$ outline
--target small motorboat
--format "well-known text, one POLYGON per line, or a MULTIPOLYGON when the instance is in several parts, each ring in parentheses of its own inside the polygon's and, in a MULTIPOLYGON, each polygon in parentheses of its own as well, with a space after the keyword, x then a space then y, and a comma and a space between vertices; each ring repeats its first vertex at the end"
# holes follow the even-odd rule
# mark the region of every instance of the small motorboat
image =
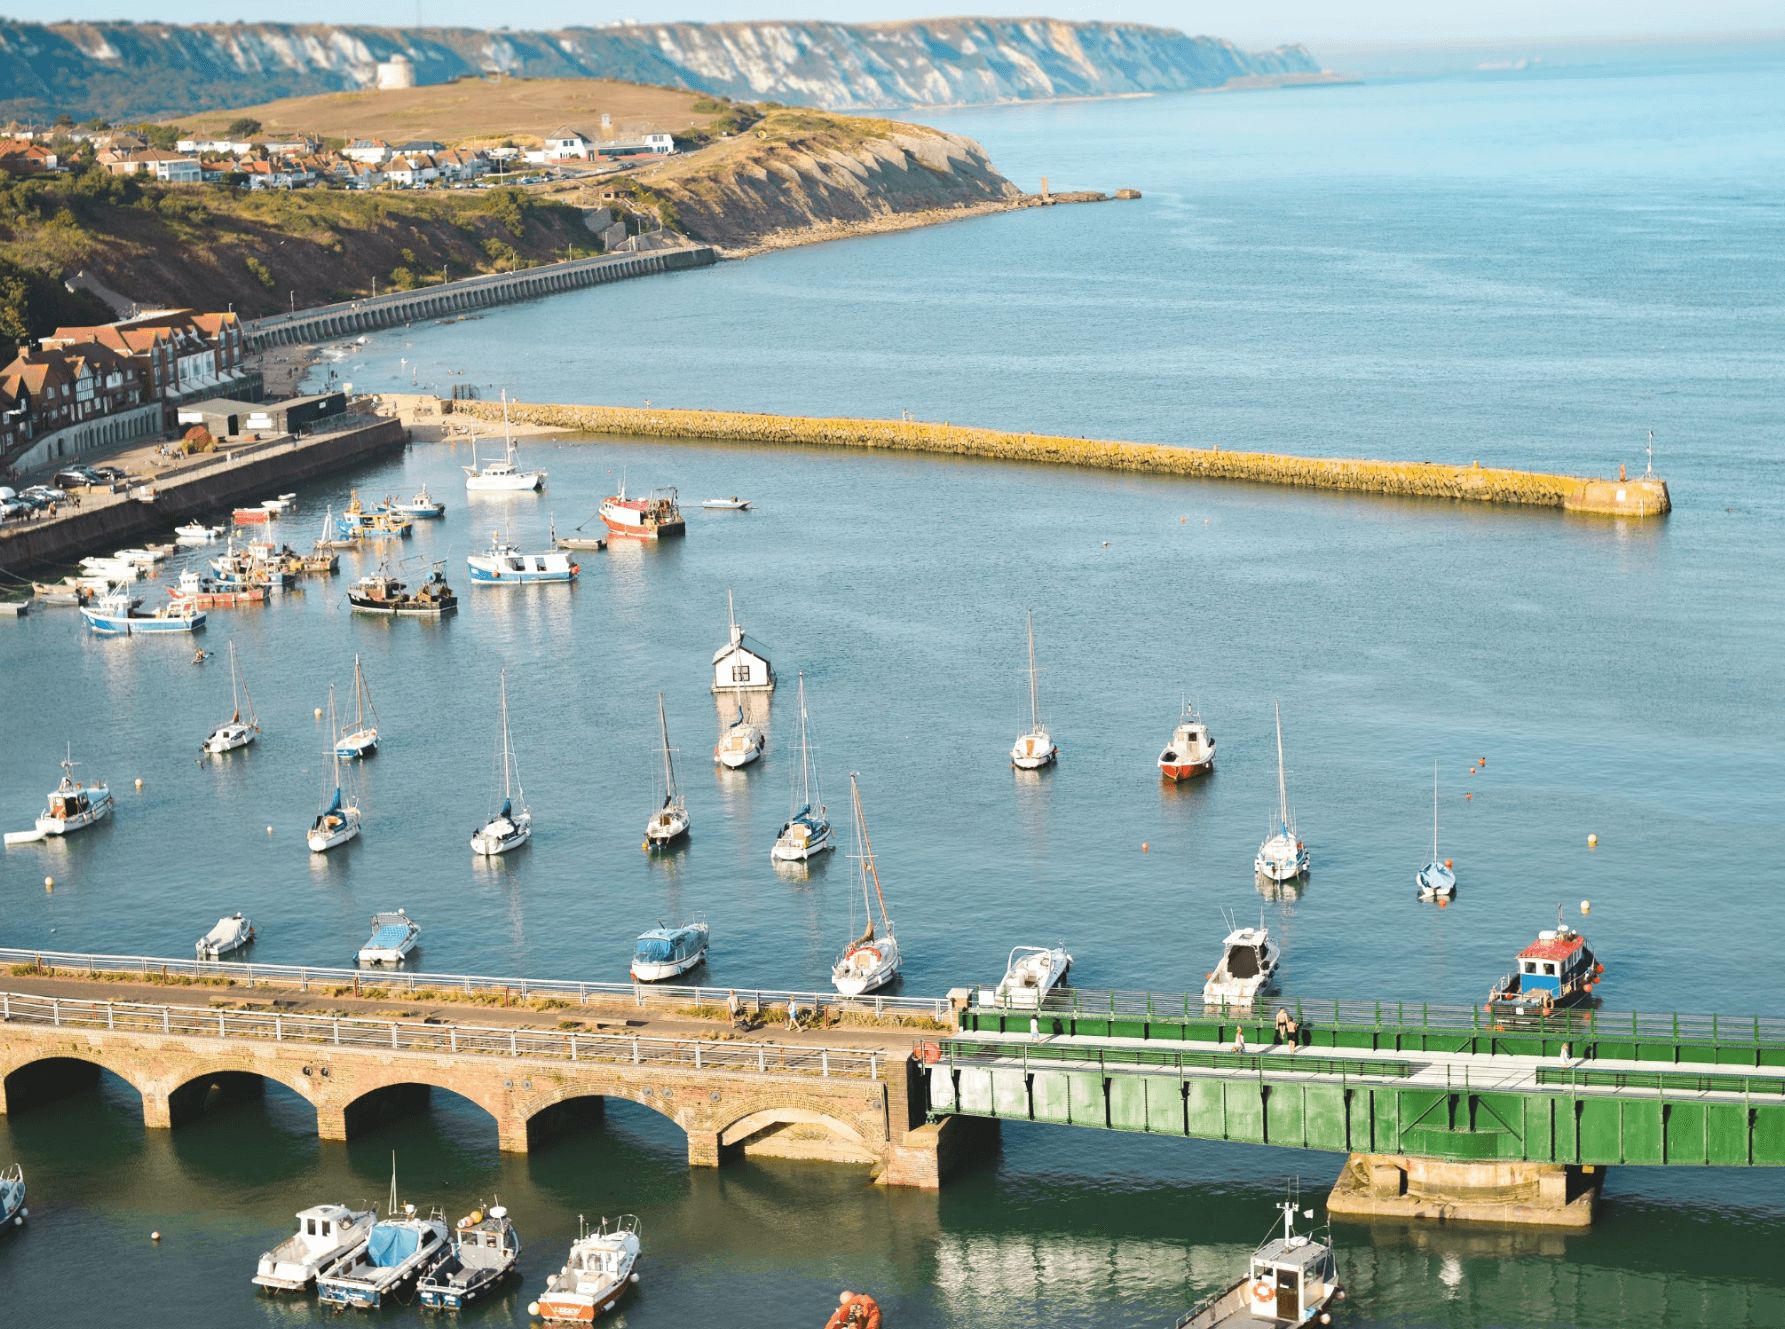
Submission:
POLYGON ((21 1165, 15 1163, 10 1170, 0 1173, 0 1232, 23 1226, 30 1213, 26 1205, 26 1186, 21 1165))
POLYGON ((1209 1005, 1236 1007, 1250 1006, 1255 999, 1273 990, 1277 979, 1280 961, 1280 948, 1269 939, 1268 927, 1232 929, 1223 941, 1223 956, 1216 969, 1208 975, 1203 991, 1204 1002, 1209 1005))
POLYGON ((1050 948, 1018 946, 1010 953, 1006 974, 990 997, 989 1004, 1019 1008, 1039 1008, 1052 990, 1064 980, 1072 963, 1072 957, 1060 946, 1050 948))
POLYGON ((284 493, 273 499, 263 500, 260 506, 268 511, 276 513, 282 512, 295 505, 296 493, 284 493))
POLYGON ((607 539, 603 536, 581 534, 588 522, 578 525, 569 536, 559 536, 555 531, 555 518, 550 525, 550 543, 554 549, 577 551, 590 551, 597 552, 607 550, 607 539))
POLYGON ((377 712, 369 697, 369 689, 364 681, 360 658, 356 653, 355 662, 355 683, 356 717, 351 728, 344 727, 338 731, 334 751, 337 756, 347 758, 365 758, 376 751, 378 744, 377 712), (368 725, 364 714, 369 707, 372 711, 374 723, 368 725))
POLYGON ((254 925, 240 912, 220 919, 217 924, 196 941, 196 957, 200 960, 213 960, 242 948, 254 941, 256 934, 254 925))
POLYGON ((505 671, 502 672, 500 692, 501 735, 499 749, 503 790, 501 807, 471 836, 470 845, 477 854, 493 857, 519 847, 530 839, 532 823, 518 776, 518 764, 510 740, 506 699, 505 671), (513 801, 518 797, 522 802, 517 812, 513 801))
POLYGON ((474 439, 472 465, 461 467, 467 474, 466 489, 473 492, 523 492, 541 490, 547 472, 523 470, 517 463, 518 453, 511 436, 508 415, 508 403, 505 390, 503 396, 505 454, 503 460, 479 462, 474 439))
POLYGON ((467 555, 467 562, 473 584, 512 585, 539 582, 566 582, 574 580, 580 572, 580 567, 565 550, 555 549, 540 553, 525 553, 503 539, 500 532, 493 532, 489 550, 480 555, 467 555))
POLYGON ((1036 770, 1053 763, 1057 759, 1058 749, 1039 717, 1037 674, 1034 649, 1033 616, 1031 611, 1028 617, 1029 688, 1031 705, 1031 725, 1028 732, 1018 737, 1010 753, 1011 763, 1020 770, 1036 770))
POLYGON ((1420 899, 1449 899, 1455 894, 1456 878, 1451 860, 1440 860, 1438 856, 1438 812, 1437 763, 1434 763, 1433 822, 1433 840, 1432 857, 1426 866, 1416 873, 1416 882, 1420 899))
MULTIPOLYGON (((1329 1308, 1346 1297, 1337 1276, 1336 1260, 1330 1234, 1320 1237, 1298 1234, 1293 1230, 1297 1203, 1293 1199, 1278 1205, 1284 1215, 1283 1234, 1270 1236, 1252 1255, 1246 1275, 1193 1308, 1175 1322, 1174 1329, 1259 1329, 1266 1325, 1330 1325, 1333 1319, 1329 1308)), ((1303 1211, 1305 1217, 1313 1217, 1312 1208, 1303 1211)))
POLYGON ((709 945, 709 925, 704 921, 690 922, 678 927, 668 927, 660 921, 658 927, 642 933, 637 941, 629 973, 635 981, 652 982, 676 977, 692 969, 706 958, 709 945))
POLYGON ((80 612, 94 632, 101 635, 138 635, 173 632, 191 633, 205 626, 207 614, 181 601, 171 601, 151 612, 143 612, 139 608, 141 602, 125 593, 115 593, 102 596, 90 604, 80 606, 80 612))
POLYGON ((792 863, 803 862, 835 848, 835 841, 818 786, 817 772, 810 753, 808 712, 804 697, 803 670, 799 676, 798 694, 800 763, 794 787, 790 816, 781 829, 771 850, 771 860, 792 863))
POLYGON ((460 1311, 498 1288, 516 1268, 522 1245, 504 1206, 497 1204, 485 1211, 475 1210, 459 1221, 451 1237, 451 1254, 420 1280, 419 1295, 425 1308, 460 1311))
POLYGON ((751 503, 736 496, 732 496, 728 498, 716 498, 703 501, 701 505, 703 509, 712 510, 730 510, 741 511, 750 509, 751 503))
POLYGON ((199 545, 211 542, 223 535, 223 528, 219 526, 210 526, 197 522, 175 527, 176 543, 183 545, 199 545))
POLYGON ((381 512, 415 518, 441 518, 445 511, 445 503, 432 499, 425 482, 421 489, 408 501, 387 498, 378 506, 381 512))
POLYGON ((252 701, 240 672, 234 640, 229 643, 232 689, 232 718, 213 731, 200 747, 204 753, 218 755, 252 744, 260 732, 252 701), (244 695, 249 703, 249 719, 244 721, 241 715, 241 702, 244 695))
POLYGON ((614 1309, 631 1286, 639 1282, 635 1269, 640 1256, 637 1216, 622 1215, 610 1232, 606 1219, 594 1233, 584 1233, 570 1248, 569 1257, 560 1272, 547 1280, 547 1292, 527 1307, 529 1315, 536 1315, 549 1322, 589 1322, 614 1309))
POLYGON ((367 942, 358 952, 357 959, 362 964, 398 963, 416 947, 420 927, 400 908, 393 913, 377 913, 372 918, 373 931, 367 942))
POLYGON ((1279 883, 1297 879, 1309 872, 1310 857, 1298 834, 1287 804, 1279 706, 1276 720, 1279 773, 1279 809, 1273 828, 1262 843, 1255 860, 1255 872, 1270 881, 1279 883))
POLYGON ((376 1217, 376 1209, 356 1211, 339 1204, 322 1204, 298 1212, 296 1234, 261 1256, 253 1284, 280 1291, 305 1291, 321 1274, 365 1244, 376 1217))
POLYGON ((1193 703, 1186 702, 1183 715, 1158 760, 1158 766, 1163 776, 1174 781, 1180 781, 1213 770, 1216 746, 1211 733, 1201 719, 1193 703))
POLYGON ((623 481, 620 493, 602 500, 598 513, 612 534, 631 538, 652 539, 685 535, 686 523, 677 505, 677 491, 674 487, 656 490, 644 498, 629 498, 623 481))
POLYGON ((114 558, 134 565, 145 570, 152 570, 155 565, 167 558, 168 554, 158 549, 132 547, 115 551, 114 558))
POLYGON ((737 697, 736 719, 724 731, 714 749, 714 761, 729 769, 739 769, 752 763, 761 757, 766 747, 766 737, 761 728, 745 719, 741 691, 737 697))
POLYGON ((183 609, 208 609, 266 603, 270 587, 263 584, 249 584, 240 579, 224 581, 202 577, 195 569, 187 568, 180 573, 177 586, 170 588, 170 600, 183 609))
POLYGON ((662 692, 659 696, 660 731, 664 773, 664 796, 662 804, 649 818, 645 832, 646 848, 665 848, 689 831, 691 823, 686 807, 686 800, 681 794, 674 775, 672 755, 668 742, 662 692))
POLYGON ((857 997, 884 987, 897 979, 901 963, 901 957, 893 926, 888 916, 862 809, 857 775, 851 772, 851 783, 857 859, 866 919, 865 931, 853 939, 833 967, 833 982, 839 992, 848 997, 857 997), (870 879, 879 905, 880 921, 877 929, 868 893, 870 879))
POLYGON ((387 1298, 397 1303, 451 1254, 450 1233, 442 1213, 436 1208, 428 1219, 418 1218, 415 1204, 398 1207, 393 1154, 392 1190, 386 1218, 372 1225, 364 1244, 319 1273, 315 1284, 321 1304, 366 1309, 381 1307, 387 1298))
POLYGON ((57 787, 49 794, 47 810, 36 818, 34 831, 6 834, 6 843, 17 843, 41 839, 47 835, 65 835, 100 821, 113 810, 114 801, 104 783, 85 785, 72 779, 72 772, 79 764, 72 761, 71 744, 61 766, 64 773, 57 787))
POLYGON ((1589 1003, 1604 971, 1583 936, 1564 923, 1559 905, 1557 929, 1540 931, 1536 940, 1517 954, 1514 970, 1501 978, 1489 994, 1489 1008, 1494 1012, 1521 1015, 1548 1015, 1556 1009, 1589 1003))

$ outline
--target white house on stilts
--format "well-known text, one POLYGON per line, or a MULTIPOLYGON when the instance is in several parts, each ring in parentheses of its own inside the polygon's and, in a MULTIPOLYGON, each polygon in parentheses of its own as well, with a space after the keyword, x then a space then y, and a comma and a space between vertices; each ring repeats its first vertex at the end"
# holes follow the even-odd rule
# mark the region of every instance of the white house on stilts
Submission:
POLYGON ((772 666, 761 645, 746 635, 743 628, 736 622, 731 594, 728 590, 729 642, 713 656, 714 676, 712 691, 716 694, 739 692, 773 692, 776 680, 772 666))

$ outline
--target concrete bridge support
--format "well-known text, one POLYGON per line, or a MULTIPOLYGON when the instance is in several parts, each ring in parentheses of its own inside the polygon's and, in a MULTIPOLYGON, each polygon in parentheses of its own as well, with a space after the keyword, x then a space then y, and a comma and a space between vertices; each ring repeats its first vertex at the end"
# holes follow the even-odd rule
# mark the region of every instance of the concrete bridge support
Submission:
POLYGON ((1419 1219, 1584 1229, 1591 1226, 1595 1202, 1603 1185, 1606 1170, 1592 1166, 1515 1162, 1455 1162, 1412 1156, 1353 1153, 1328 1198, 1328 1212, 1337 1217, 1419 1219))

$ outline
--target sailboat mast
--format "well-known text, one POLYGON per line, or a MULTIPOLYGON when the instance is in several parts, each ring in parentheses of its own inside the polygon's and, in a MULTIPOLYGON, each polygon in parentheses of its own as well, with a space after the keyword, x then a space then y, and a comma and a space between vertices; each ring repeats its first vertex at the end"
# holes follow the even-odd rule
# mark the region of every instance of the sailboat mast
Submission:
MULTIPOLYGON (((334 686, 331 682, 330 687, 329 714, 331 735, 338 735, 338 721, 334 686)), ((341 790, 340 768, 340 756, 338 743, 332 743, 332 752, 336 793, 341 790)))
POLYGON ((807 711, 803 686, 803 670, 799 676, 799 701, 802 785, 802 802, 809 807, 811 803, 811 788, 807 723, 807 711))
POLYGON ((1287 829, 1288 820, 1286 786, 1281 732, 1280 703, 1276 703, 1276 736, 1279 766, 1280 818, 1283 827, 1287 829))
POLYGON ((510 800, 512 796, 510 777, 510 758, 508 716, 506 701, 506 684, 505 671, 502 671, 500 684, 501 698, 502 750, 505 802, 510 800))
POLYGON ((236 648, 232 639, 229 644, 232 685, 232 699, 233 721, 239 721, 240 717, 239 684, 238 686, 236 648))
POLYGON ((1438 852, 1438 807, 1437 784, 1437 763, 1435 759, 1434 764, 1434 784, 1433 807, 1434 811, 1433 842, 1433 861, 1437 862, 1438 852))
POLYGON ((866 891, 868 878, 872 876, 876 899, 878 900, 882 922, 888 936, 892 935, 892 926, 888 917, 881 885, 873 855, 860 797, 856 773, 851 772, 852 794, 857 830, 862 849, 864 909, 868 906, 866 891))
POLYGON ((1033 613, 1028 611, 1028 648, 1031 703, 1031 733, 1039 729, 1038 698, 1033 629, 1033 613))
POLYGON ((664 709, 663 695, 660 691, 659 702, 660 730, 665 771, 666 791, 666 806, 675 796, 676 792, 672 761, 667 736, 666 719, 664 709))

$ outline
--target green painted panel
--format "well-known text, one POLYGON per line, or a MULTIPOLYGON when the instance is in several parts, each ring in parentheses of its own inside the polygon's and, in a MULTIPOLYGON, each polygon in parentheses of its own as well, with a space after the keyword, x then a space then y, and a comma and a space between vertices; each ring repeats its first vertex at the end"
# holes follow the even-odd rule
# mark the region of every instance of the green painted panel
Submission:
POLYGON ((1402 1133, 1402 1152, 1432 1157, 1476 1161, 1504 1159, 1515 1160, 1522 1156, 1522 1150, 1516 1137, 1509 1132, 1497 1131, 1454 1131, 1425 1126, 1416 1126, 1402 1133))
POLYGON ((1246 1079, 1221 1080, 1224 1092, 1226 1115, 1226 1134, 1228 1139, 1258 1143, 1265 1141, 1263 1105, 1257 1082, 1246 1079))
POLYGON ((1515 1093, 1495 1093, 1483 1092, 1474 1096, 1474 1129, 1479 1130, 1506 1130, 1522 1140, 1523 1134, 1526 1095, 1515 1093))
POLYGON ((1032 1073, 1031 1103, 1035 1120, 1062 1123, 1070 1123, 1070 1074, 1057 1070, 1037 1070, 1032 1073))
POLYGON ((1187 1081, 1188 1092, 1187 1109, 1188 1131, 1190 1135, 1201 1138, 1220 1139, 1225 1137, 1226 1127, 1224 1092, 1225 1080, 1210 1078, 1192 1078, 1187 1081))
POLYGON ((1451 1125, 1450 1101, 1453 1095, 1445 1089, 1404 1089, 1399 1095, 1399 1122, 1402 1132, 1417 1127, 1449 1129, 1451 1125))
POLYGON ((1303 1086, 1279 1083, 1267 1086, 1264 1095, 1268 1142, 1278 1145, 1300 1147, 1304 1142, 1303 1109, 1303 1086))
POLYGON ((1021 1068, 992 1068, 994 1113, 1001 1118, 1026 1119, 1030 1116, 1026 1073, 1021 1068))
POLYGON ((1543 1096, 1530 1096, 1525 1100, 1523 1125, 1526 1157, 1532 1161, 1560 1161, 1555 1152, 1555 1120, 1558 1107, 1564 1106, 1559 1099, 1543 1096))
POLYGON ((1340 1086, 1325 1084, 1309 1084, 1306 1088, 1304 1124, 1308 1147, 1347 1152, 1352 1147, 1347 1129, 1345 1095, 1347 1091, 1340 1086))
POLYGON ((1133 1018, 1125 1019, 1119 1018, 1109 1022, 1109 1036, 1115 1038, 1145 1038, 1147 1033, 1145 1019, 1133 1018))
POLYGON ((1392 1153, 1398 1149, 1401 1097, 1401 1092, 1394 1089, 1368 1089, 1366 1093, 1369 1101, 1371 1152, 1392 1153))
POLYGON ((1102 1074, 1097 1072, 1071 1072, 1069 1076, 1069 1107, 1072 1124, 1102 1127, 1108 1125, 1102 1074))
POLYGON ((1158 1076, 1146 1077, 1147 1129, 1153 1133, 1181 1136, 1185 1134, 1185 1114, 1183 1081, 1158 1076))
POLYGON ((1617 1060, 1638 1060, 1636 1043, 1629 1041, 1620 1041, 1613 1039, 1598 1039, 1591 1044, 1591 1056, 1598 1059, 1617 1060))
POLYGON ((1620 1135, 1622 1124, 1622 1105, 1619 1099, 1589 1097, 1579 1100, 1578 1110, 1580 1162, 1607 1165, 1623 1161, 1620 1135))
POLYGON ((1147 1128, 1146 1084, 1149 1077, 1137 1075, 1116 1075, 1109 1078, 1109 1123, 1113 1129, 1144 1132, 1147 1128))
POLYGON ((1622 1100, 1622 1155, 1619 1161, 1637 1164, 1658 1164, 1664 1161, 1662 1151, 1662 1102, 1657 1099, 1622 1100))
POLYGON ((1710 1162, 1714 1164, 1745 1165, 1749 1162, 1749 1108, 1745 1104, 1725 1103, 1707 1104, 1709 1118, 1707 1130, 1710 1162))
POLYGON ((1767 1105, 1753 1107, 1752 1148, 1752 1161, 1758 1165, 1785 1165, 1785 1107, 1767 1105))
POLYGON ((1679 1164, 1706 1162, 1706 1112, 1703 1104, 1674 1102, 1666 1105, 1664 1124, 1665 1162, 1679 1164))
POLYGON ((958 1071, 958 1093, 961 1112, 972 1115, 988 1116, 993 1114, 992 1076, 988 1068, 964 1067, 958 1071))

